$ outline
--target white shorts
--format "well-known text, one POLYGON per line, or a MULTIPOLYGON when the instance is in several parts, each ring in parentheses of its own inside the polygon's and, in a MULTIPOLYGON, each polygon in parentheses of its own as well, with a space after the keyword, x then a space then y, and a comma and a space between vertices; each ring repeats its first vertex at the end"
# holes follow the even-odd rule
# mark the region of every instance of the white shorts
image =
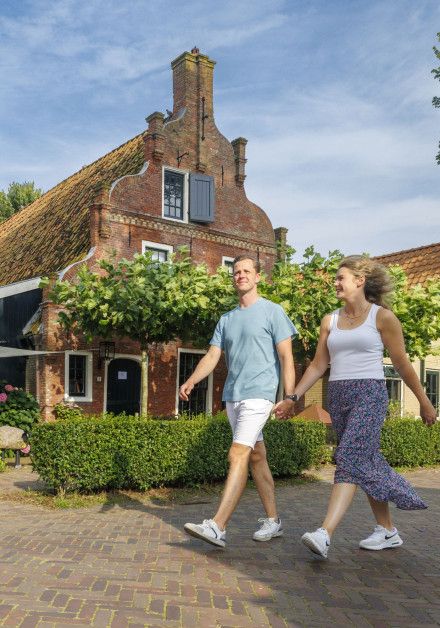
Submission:
POLYGON ((226 410, 233 434, 233 442, 245 445, 254 449, 256 442, 263 441, 263 437, 262 430, 270 415, 274 404, 271 401, 263 399, 248 399, 235 402, 226 401, 226 410))

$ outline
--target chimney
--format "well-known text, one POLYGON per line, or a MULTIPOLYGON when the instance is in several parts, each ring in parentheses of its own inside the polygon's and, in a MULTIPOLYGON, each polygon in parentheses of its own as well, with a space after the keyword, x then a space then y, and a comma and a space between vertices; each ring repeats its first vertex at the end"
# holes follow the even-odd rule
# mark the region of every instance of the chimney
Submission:
POLYGON ((205 55, 201 54, 198 48, 194 47, 190 52, 185 52, 175 59, 171 64, 173 75, 173 113, 175 114, 184 107, 193 113, 197 114, 202 98, 204 98, 204 114, 208 116, 213 116, 213 73, 215 62, 205 55))

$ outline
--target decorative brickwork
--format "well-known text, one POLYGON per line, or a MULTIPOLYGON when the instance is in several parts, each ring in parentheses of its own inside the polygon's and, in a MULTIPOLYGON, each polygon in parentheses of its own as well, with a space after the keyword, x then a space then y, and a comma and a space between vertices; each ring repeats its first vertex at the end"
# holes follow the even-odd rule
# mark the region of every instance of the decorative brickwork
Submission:
MULTIPOLYGON (((97 268, 98 261, 116 252, 116 259, 129 258, 142 251, 142 241, 172 246, 174 251, 186 244, 195 263, 205 262, 213 272, 222 262, 222 258, 250 252, 259 258, 266 273, 270 273, 276 260, 275 234, 269 219, 263 210, 247 199, 244 188, 247 140, 240 137, 231 143, 217 129, 214 118, 213 95, 213 61, 195 49, 185 52, 172 62, 174 103, 172 113, 166 118, 162 112, 154 112, 146 118, 148 126, 146 131, 66 180, 2 225, 4 242, 12 237, 18 245, 9 253, 4 245, 0 255, 0 282, 7 283, 39 275, 48 275, 65 269, 64 279, 73 280, 82 260, 93 269, 97 268), (192 222, 188 219, 189 175, 202 172, 214 185, 215 214, 213 222, 192 222), (183 179, 184 210, 182 221, 163 216, 164 169, 181 172, 183 179)), ((98 361, 99 337, 90 346, 81 338, 65 338, 57 324, 58 308, 48 300, 48 289, 44 293, 41 318, 41 339, 37 348, 57 352, 41 358, 34 388, 38 393, 44 415, 51 419, 54 406, 63 400, 69 383, 65 381, 65 350, 91 351, 93 368, 91 402, 77 401, 87 412, 100 412, 106 407, 107 383, 107 368, 98 361)), ((149 355, 149 413, 169 415, 176 412, 176 395, 178 344, 170 343, 149 355)), ((214 411, 221 409, 221 392, 226 370, 223 362, 214 372, 212 398, 214 411)), ((139 346, 133 341, 116 339, 116 357, 140 358, 139 346)))

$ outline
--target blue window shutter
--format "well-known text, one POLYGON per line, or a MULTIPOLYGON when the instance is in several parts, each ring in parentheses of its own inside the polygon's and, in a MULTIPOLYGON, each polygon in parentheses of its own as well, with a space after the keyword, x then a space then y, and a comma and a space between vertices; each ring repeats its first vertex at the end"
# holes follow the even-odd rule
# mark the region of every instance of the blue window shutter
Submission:
POLYGON ((190 187, 189 192, 189 217, 191 221, 207 223, 214 222, 215 208, 214 177, 196 173, 190 175, 189 181, 190 187))

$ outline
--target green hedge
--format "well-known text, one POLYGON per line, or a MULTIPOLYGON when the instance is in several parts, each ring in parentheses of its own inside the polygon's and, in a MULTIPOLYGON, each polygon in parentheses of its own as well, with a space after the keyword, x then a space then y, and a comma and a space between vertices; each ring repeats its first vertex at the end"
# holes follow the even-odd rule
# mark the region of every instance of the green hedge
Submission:
POLYGON ((385 421, 383 426, 381 436, 381 450, 387 460, 391 466, 417 466, 432 465, 440 463, 440 421, 431 427, 425 426, 420 419, 404 418, 399 418, 385 421))
MULTIPOLYGON (((34 468, 44 481, 56 489, 86 491, 120 488, 145 490, 154 486, 194 484, 225 478, 227 470, 227 455, 231 442, 231 430, 224 415, 211 418, 168 420, 155 420, 122 416, 76 418, 36 425, 31 434, 31 455, 34 468)), ((264 431, 269 463, 274 476, 296 475, 309 466, 319 463, 325 455, 325 426, 321 423, 302 420, 291 420, 286 422, 268 421, 264 431)))

